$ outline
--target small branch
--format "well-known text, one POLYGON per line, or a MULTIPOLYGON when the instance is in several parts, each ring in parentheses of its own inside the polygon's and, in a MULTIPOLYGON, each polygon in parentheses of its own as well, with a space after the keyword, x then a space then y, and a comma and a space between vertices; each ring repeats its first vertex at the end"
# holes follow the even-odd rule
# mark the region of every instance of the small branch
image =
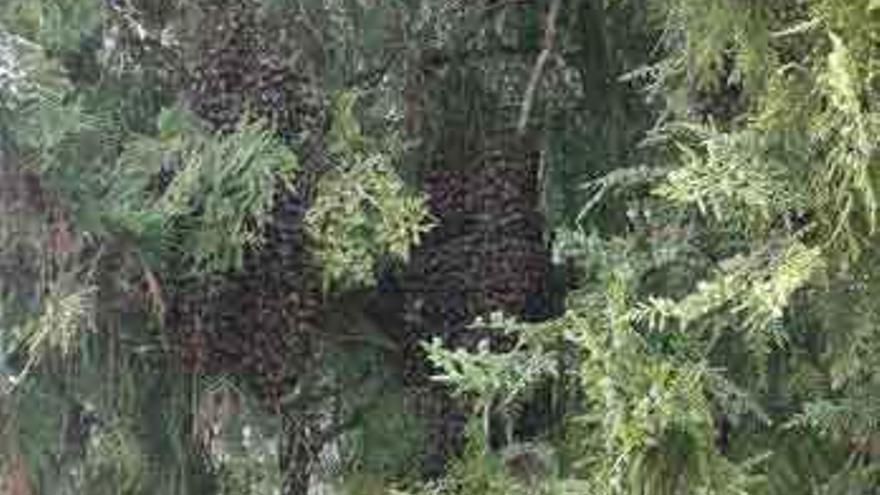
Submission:
POLYGON ((139 41, 154 44, 164 48, 173 48, 174 44, 171 40, 167 40, 163 34, 154 32, 147 28, 136 17, 136 10, 128 4, 124 6, 117 2, 105 2, 110 13, 118 19, 124 27, 134 33, 137 37, 139 41))
POLYGON ((482 6, 479 10, 482 14, 486 15, 491 14, 498 10, 513 6, 520 5, 528 5, 533 0, 496 0, 486 5, 482 6))
POLYGON ((478 60, 489 59, 500 56, 518 57, 533 56, 537 51, 533 49, 502 45, 484 49, 476 49, 445 52, 440 50, 436 50, 428 52, 423 56, 421 64, 423 68, 438 67, 449 64, 460 63, 478 60))
POLYGON ((561 6, 561 0, 554 0, 547 17, 545 32, 543 43, 543 49, 539 55, 530 77, 529 83, 524 96, 518 123, 517 128, 518 133, 522 134, 526 128, 536 92, 546 64, 553 50, 556 36, 556 22, 561 6))
POLYGON ((353 76, 346 84, 347 87, 356 87, 360 88, 371 87, 379 83, 383 79, 398 60, 402 54, 403 50, 395 50, 386 56, 385 60, 377 67, 368 69, 360 73, 353 76))

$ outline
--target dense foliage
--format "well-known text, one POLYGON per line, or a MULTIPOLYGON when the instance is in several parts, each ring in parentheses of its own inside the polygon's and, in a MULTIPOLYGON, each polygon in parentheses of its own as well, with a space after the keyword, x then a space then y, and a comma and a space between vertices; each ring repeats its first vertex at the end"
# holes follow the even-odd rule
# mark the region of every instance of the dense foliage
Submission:
POLYGON ((880 151, 880 2, 873 0, 417 0, 372 2, 349 0, 7 0, 0 5, 0 494, 378 494, 415 495, 601 494, 615 495, 870 494, 880 485, 880 329, 877 234, 880 151))

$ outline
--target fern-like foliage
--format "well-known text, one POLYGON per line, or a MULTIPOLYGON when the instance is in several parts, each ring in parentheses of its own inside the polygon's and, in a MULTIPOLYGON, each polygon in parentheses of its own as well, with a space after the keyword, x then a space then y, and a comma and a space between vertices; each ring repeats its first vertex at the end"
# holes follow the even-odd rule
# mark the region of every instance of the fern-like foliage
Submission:
POLYGON ((793 293, 804 286, 814 274, 821 271, 823 264, 820 249, 806 247, 801 244, 794 244, 778 253, 771 248, 768 252, 747 258, 740 257, 728 260, 722 265, 722 274, 710 281, 698 284, 697 290, 680 301, 652 298, 632 314, 635 321, 647 321, 652 327, 661 329, 670 321, 677 321, 682 329, 696 321, 716 311, 727 309, 735 314, 744 314, 743 325, 747 328, 766 329, 772 320, 781 318, 793 293))
POLYGON ((296 156, 259 123, 243 123, 237 131, 226 136, 213 135, 202 128, 198 121, 181 109, 170 109, 159 116, 158 136, 140 138, 129 143, 120 158, 108 197, 122 207, 107 214, 108 223, 133 235, 146 247, 154 246, 165 250, 165 255, 182 261, 196 273, 229 271, 241 268, 246 249, 258 247, 276 197, 291 189, 298 166, 296 156), (163 188, 160 184, 163 179, 168 183, 163 188))
POLYGON ((807 157, 795 155, 797 151, 784 139, 748 131, 737 133, 720 133, 707 129, 696 129, 700 142, 697 149, 684 143, 679 143, 683 161, 682 166, 669 173, 665 182, 656 189, 656 193, 667 199, 678 203, 695 205, 702 214, 711 215, 719 220, 731 220, 725 216, 754 215, 765 220, 779 215, 784 212, 805 207, 804 188, 804 179, 797 174, 803 169, 807 157))

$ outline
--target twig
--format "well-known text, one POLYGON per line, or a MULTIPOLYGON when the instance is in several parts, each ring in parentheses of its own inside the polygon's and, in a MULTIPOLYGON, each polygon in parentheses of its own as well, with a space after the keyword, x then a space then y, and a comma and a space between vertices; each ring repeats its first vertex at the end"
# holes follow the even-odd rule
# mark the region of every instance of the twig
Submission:
POLYGON ((347 87, 359 87, 357 88, 371 87, 381 81, 387 74, 391 68, 401 56, 403 49, 395 50, 386 56, 385 60, 377 67, 371 68, 353 76, 346 84, 347 87))
POLYGON ((489 48, 449 51, 436 50, 426 53, 422 60, 422 67, 431 67, 476 60, 488 59, 500 56, 519 57, 531 56, 538 52, 534 49, 514 46, 500 45, 489 48))
POLYGON ((533 103, 535 94, 546 64, 553 50, 556 36, 556 22, 561 5, 561 0, 554 0, 547 17, 543 43, 543 49, 539 55, 530 77, 529 83, 524 96, 519 118, 517 130, 520 135, 525 131, 533 103))

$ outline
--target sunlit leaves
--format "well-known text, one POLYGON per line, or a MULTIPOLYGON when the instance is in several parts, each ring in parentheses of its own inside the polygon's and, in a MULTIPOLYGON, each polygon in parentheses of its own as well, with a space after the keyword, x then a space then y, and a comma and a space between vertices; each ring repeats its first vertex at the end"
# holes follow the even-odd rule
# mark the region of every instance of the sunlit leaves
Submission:
POLYGON ((386 258, 407 260, 411 247, 419 243, 421 237, 430 227, 427 210, 422 197, 408 189, 391 165, 392 158, 386 150, 380 150, 362 134, 354 114, 354 96, 345 93, 337 101, 331 136, 333 140, 331 148, 341 163, 339 167, 326 173, 318 184, 316 197, 305 218, 312 238, 316 242, 317 255, 323 266, 326 286, 360 286, 372 283, 378 264, 386 258))
POLYGON ((374 155, 348 168, 330 172, 319 182, 317 198, 307 214, 306 220, 313 238, 317 241, 318 255, 324 268, 328 284, 335 283, 358 286, 371 283, 378 263, 387 256, 403 260, 408 258, 411 247, 417 244, 428 227, 425 208, 421 198, 409 192, 401 180, 380 155, 374 155))
POLYGON ((828 33, 833 45, 828 57, 828 69, 823 78, 829 89, 829 95, 831 102, 838 111, 849 113, 860 113, 861 108, 859 84, 852 60, 843 40, 837 35, 833 33, 828 33))
POLYGON ((67 287, 59 285, 51 288, 50 292, 43 297, 42 307, 38 315, 12 331, 11 339, 16 347, 27 358, 22 375, 27 373, 44 358, 53 353, 65 357, 71 357, 77 349, 82 331, 94 328, 95 287, 67 287))
POLYGON ((809 248, 798 242, 782 249, 772 248, 751 258, 741 257, 727 260, 721 268, 720 273, 710 280, 698 283, 695 292, 678 301, 662 298, 651 298, 632 314, 635 321, 647 321, 652 327, 662 329, 670 322, 676 322, 683 328, 716 311, 724 310, 743 316, 742 323, 746 328, 765 329, 770 322, 781 318, 792 294, 810 281, 813 276, 825 267, 820 249, 809 248))
POLYGON ((531 387, 541 379, 553 374, 555 362, 549 354, 531 353, 517 350, 505 353, 491 352, 486 346, 474 353, 461 349, 451 350, 445 349, 440 339, 436 339, 425 346, 429 359, 442 371, 433 378, 437 381, 450 385, 455 393, 472 400, 479 408, 490 407, 497 401, 498 405, 503 407, 518 399, 531 387))
POLYGON ((854 252, 858 252, 862 237, 875 233, 877 220, 877 181, 872 170, 878 162, 878 151, 877 140, 880 135, 880 116, 867 103, 869 98, 863 85, 863 76, 844 40, 834 33, 830 33, 832 48, 827 57, 827 69, 819 75, 820 89, 831 105, 826 111, 818 115, 814 122, 814 134, 825 153, 824 159, 826 163, 820 190, 827 195, 822 197, 831 205, 832 238, 844 237, 849 239, 854 252))
POLYGON ((803 206, 805 201, 798 171, 804 167, 804 157, 794 153, 788 153, 784 141, 755 132, 722 133, 705 129, 700 131, 703 136, 697 147, 682 143, 678 144, 681 154, 682 165, 668 174, 665 182, 656 189, 657 194, 672 201, 687 205, 694 205, 704 214, 723 220, 733 217, 746 218, 754 216, 767 220, 789 209, 803 206))
POLYGON ((585 390, 589 408, 583 420, 591 433, 584 441, 584 470, 600 493, 618 494, 635 493, 670 494, 682 491, 698 493, 743 493, 752 482, 747 466, 737 466, 718 454, 713 443, 714 421, 706 394, 718 383, 701 360, 685 361, 671 359, 653 351, 646 338, 631 324, 630 309, 632 294, 625 277, 610 275, 605 293, 599 296, 604 302, 604 316, 591 319, 588 307, 575 318, 570 311, 567 332, 581 350, 583 358, 579 378, 585 390))

